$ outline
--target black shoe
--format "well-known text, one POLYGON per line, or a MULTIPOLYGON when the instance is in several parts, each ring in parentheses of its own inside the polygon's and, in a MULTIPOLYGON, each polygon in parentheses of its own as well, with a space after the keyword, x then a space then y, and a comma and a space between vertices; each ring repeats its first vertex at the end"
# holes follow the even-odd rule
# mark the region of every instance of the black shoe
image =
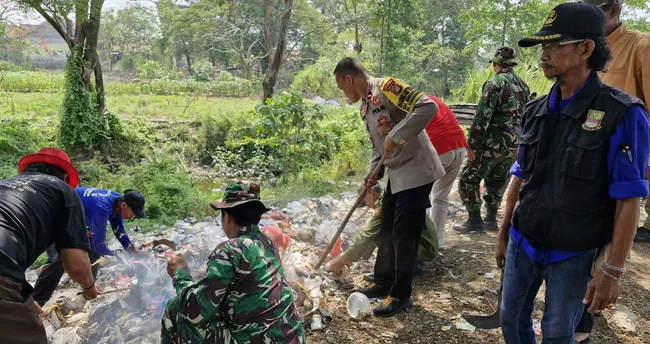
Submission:
POLYGON ((387 296, 389 291, 389 288, 385 288, 375 284, 372 284, 370 287, 366 288, 362 288, 357 291, 365 295, 369 298, 375 298, 387 296))
POLYGON ((590 338, 588 338, 584 340, 579 342, 578 341, 574 341, 575 344, 592 344, 592 342, 590 338))
POLYGON ((462 233, 466 233, 483 230, 483 220, 481 217, 480 212, 470 212, 468 220, 464 224, 455 226, 453 228, 454 230, 462 233))
POLYGON ((364 274, 363 277, 364 280, 370 282, 374 282, 374 273, 367 273, 369 274, 364 274))
POLYGON ((639 227, 634 238, 634 242, 650 242, 650 230, 643 227, 639 227))
POLYGON ((423 267, 423 263, 419 262, 418 261, 415 265, 414 270, 414 276, 422 276, 424 273, 423 267))
POLYGON ((378 306, 373 310, 373 314, 377 317, 390 317, 404 310, 413 306, 413 301, 409 298, 403 301, 393 298, 389 296, 382 304, 378 306))
POLYGON ((488 231, 497 231, 499 230, 497 218, 498 208, 494 208, 488 207, 486 216, 484 219, 484 229, 488 231))

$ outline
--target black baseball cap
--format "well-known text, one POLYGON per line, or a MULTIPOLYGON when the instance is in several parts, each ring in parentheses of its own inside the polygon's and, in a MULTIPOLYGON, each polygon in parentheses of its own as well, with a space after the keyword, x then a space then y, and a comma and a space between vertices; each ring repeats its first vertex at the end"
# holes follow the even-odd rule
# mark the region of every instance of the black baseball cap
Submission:
POLYGON ((145 197, 141 192, 137 190, 130 189, 125 191, 122 200, 124 202, 131 208, 136 217, 141 218, 146 218, 146 214, 144 209, 145 201, 145 197))
POLYGON ((595 38, 601 36, 605 36, 605 26, 606 18, 602 11, 596 6, 582 2, 572 2, 561 4, 555 7, 550 13, 544 23, 540 31, 530 36, 520 40, 517 44, 521 47, 530 47, 538 44, 556 42, 569 38, 574 38, 578 39, 587 38, 595 38))

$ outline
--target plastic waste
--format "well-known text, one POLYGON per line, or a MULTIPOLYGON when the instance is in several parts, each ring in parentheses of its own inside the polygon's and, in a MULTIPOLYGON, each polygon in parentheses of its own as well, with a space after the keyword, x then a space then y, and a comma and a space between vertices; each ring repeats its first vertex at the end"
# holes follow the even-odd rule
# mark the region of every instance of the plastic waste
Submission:
POLYGON ((323 327, 322 318, 320 314, 313 314, 311 320, 311 330, 316 331, 321 330, 323 327))
POLYGON ((348 297, 347 302, 347 310, 349 315, 353 318, 357 318, 360 313, 370 313, 370 301, 366 295, 358 292, 354 292, 348 297))
POLYGON ((63 328, 56 331, 53 335, 50 344, 81 344, 82 340, 80 336, 76 333, 76 328, 69 327, 67 328, 63 328))
POLYGON ((279 248, 282 252, 285 251, 289 244, 290 240, 290 236, 282 232, 277 226, 273 225, 268 225, 263 227, 261 231, 269 237, 274 242, 275 246, 279 248))

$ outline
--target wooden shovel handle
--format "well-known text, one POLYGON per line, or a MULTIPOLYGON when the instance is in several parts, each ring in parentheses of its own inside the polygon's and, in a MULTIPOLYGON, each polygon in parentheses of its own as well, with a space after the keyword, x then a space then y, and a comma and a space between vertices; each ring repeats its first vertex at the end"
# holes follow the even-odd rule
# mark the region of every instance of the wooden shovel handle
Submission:
MULTIPOLYGON (((362 201, 367 191, 367 187, 368 186, 364 185, 357 198, 354 204, 342 222, 327 248, 320 258, 316 265, 314 266, 314 270, 318 270, 323 263, 338 239, 350 218, 358 206, 362 201)), ((367 174, 364 180, 370 178, 376 178, 383 167, 386 156, 384 155, 379 162, 373 171, 367 174)))

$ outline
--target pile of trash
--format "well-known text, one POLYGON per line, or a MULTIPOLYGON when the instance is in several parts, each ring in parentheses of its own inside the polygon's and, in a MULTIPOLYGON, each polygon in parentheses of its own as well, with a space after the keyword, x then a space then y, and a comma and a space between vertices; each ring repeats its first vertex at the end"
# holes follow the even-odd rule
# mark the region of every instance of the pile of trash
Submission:
MULTIPOLYGON (((158 343, 162 316, 166 302, 176 294, 166 270, 168 256, 175 251, 181 252, 188 261, 194 277, 200 278, 205 269, 208 257, 217 245, 227 239, 221 228, 220 219, 208 217, 199 222, 196 218, 180 220, 170 227, 159 226, 153 232, 130 234, 136 245, 136 253, 123 252, 119 243, 113 238, 108 247, 119 253, 113 257, 102 257, 99 262, 102 266, 97 279, 103 293, 95 300, 87 302, 79 294, 80 288, 65 275, 52 299, 43 308, 46 313, 43 320, 50 343, 88 343, 107 344, 128 343, 148 344, 158 343)), ((349 272, 337 276, 322 269, 316 272, 313 268, 356 199, 356 193, 342 193, 338 198, 327 196, 315 199, 305 199, 290 203, 284 209, 275 209, 264 216, 260 224, 262 229, 274 242, 280 253, 287 278, 294 292, 294 300, 304 321, 305 329, 316 331, 323 329, 332 318, 327 308, 326 298, 336 295, 345 295, 356 286, 348 274, 370 271, 374 262, 359 262, 354 264, 349 272)), ((328 260, 340 254, 352 242, 355 233, 364 228, 372 212, 362 207, 355 212, 330 254, 328 260)), ((27 272, 28 281, 35 283, 38 271, 32 270, 27 272)))

